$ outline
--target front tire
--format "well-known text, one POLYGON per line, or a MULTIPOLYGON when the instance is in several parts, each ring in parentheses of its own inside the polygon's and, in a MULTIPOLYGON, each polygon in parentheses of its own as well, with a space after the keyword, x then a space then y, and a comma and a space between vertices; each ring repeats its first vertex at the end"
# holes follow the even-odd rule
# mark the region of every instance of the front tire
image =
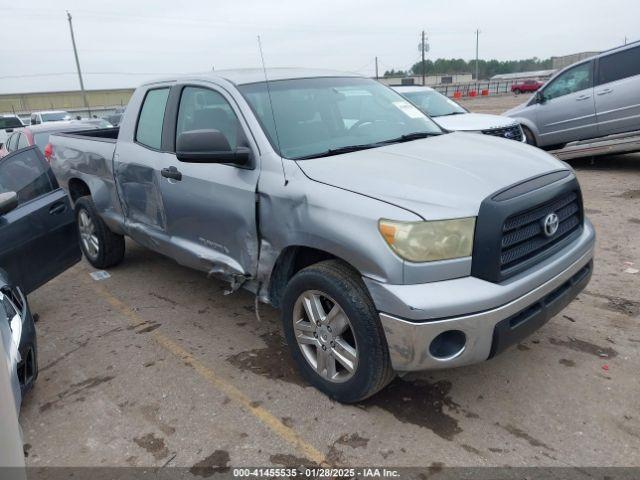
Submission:
POLYGON ((111 231, 97 213, 91 197, 85 196, 77 200, 75 206, 75 210, 80 239, 80 246, 85 257, 93 267, 103 269, 108 268, 116 265, 121 262, 124 257, 125 249, 125 242, 124 237, 111 231))
POLYGON ((386 386, 394 377, 385 336, 374 305, 360 276, 349 266, 339 260, 327 260, 303 269, 292 278, 286 288, 282 302, 282 319, 285 336, 295 363, 301 375, 311 384, 332 398, 345 403, 358 402, 374 394, 386 386))
POLYGON ((533 134, 529 128, 523 125, 522 128, 523 132, 525 136, 526 143, 533 146, 537 146, 537 143, 533 134))

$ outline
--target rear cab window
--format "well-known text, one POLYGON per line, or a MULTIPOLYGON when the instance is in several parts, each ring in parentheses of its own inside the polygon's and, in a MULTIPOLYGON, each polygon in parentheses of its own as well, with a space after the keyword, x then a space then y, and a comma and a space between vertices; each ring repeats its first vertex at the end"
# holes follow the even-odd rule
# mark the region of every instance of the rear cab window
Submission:
POLYGON ((162 132, 165 109, 169 93, 169 87, 153 89, 147 92, 140 111, 135 134, 135 142, 156 150, 160 150, 162 141, 162 132))
POLYGON ((0 193, 11 192, 16 192, 18 197, 19 205, 21 205, 47 194, 57 189, 57 185, 49 166, 37 149, 33 148, 25 149, 0 159, 0 193))

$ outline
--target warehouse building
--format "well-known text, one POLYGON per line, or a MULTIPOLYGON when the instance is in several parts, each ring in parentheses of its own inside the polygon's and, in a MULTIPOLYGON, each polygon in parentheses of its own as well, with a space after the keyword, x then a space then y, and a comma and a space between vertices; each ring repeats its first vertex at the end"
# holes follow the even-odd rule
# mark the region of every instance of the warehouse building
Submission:
MULTIPOLYGON (((0 113, 13 113, 23 116, 28 116, 32 111, 59 109, 75 113, 86 117, 87 112, 81 91, 60 91, 58 92, 41 92, 0 95, 0 113)), ((135 89, 106 89, 104 90, 90 90, 86 92, 89 105, 93 113, 108 113, 117 107, 123 106, 127 104, 132 94, 135 89)))

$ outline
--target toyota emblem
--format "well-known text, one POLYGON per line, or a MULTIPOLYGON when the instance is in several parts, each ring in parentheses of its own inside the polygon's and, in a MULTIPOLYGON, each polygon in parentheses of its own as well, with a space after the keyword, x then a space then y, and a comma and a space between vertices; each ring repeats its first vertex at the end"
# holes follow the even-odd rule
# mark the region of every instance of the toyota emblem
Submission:
POLYGON ((557 232, 559 225, 559 219, 556 213, 550 213, 544 218, 543 223, 543 228, 544 232, 547 237, 551 237, 557 232))

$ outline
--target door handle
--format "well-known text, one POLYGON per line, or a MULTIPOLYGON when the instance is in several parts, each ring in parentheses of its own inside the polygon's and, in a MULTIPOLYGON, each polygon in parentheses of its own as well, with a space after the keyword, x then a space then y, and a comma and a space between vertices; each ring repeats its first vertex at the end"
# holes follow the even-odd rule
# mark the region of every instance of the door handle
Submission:
POLYGON ((161 171, 161 175, 166 178, 171 179, 178 181, 182 181, 182 173, 174 166, 172 166, 168 168, 163 168, 161 171))
POLYGON ((67 207, 65 203, 61 202, 57 203, 56 203, 50 207, 49 212, 50 215, 57 215, 63 213, 67 210, 67 207))
POLYGON ((591 98, 591 96, 589 95, 582 95, 578 97, 577 96, 576 101, 580 101, 585 100, 591 98))
POLYGON ((597 95, 604 95, 612 92, 613 90, 611 88, 607 88, 597 92, 597 95))

